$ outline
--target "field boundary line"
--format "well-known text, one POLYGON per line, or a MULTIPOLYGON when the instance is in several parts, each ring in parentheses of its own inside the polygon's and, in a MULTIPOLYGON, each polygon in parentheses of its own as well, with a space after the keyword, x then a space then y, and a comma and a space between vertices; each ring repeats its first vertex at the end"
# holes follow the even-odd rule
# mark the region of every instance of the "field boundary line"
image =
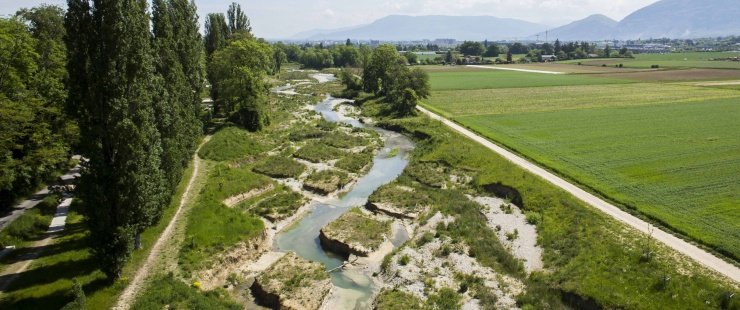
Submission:
POLYGON ((701 264, 736 282, 740 283, 740 268, 733 265, 675 236, 660 229, 652 229, 656 227, 632 215, 544 169, 501 147, 453 122, 417 105, 417 109, 436 120, 442 121, 445 125, 477 142, 524 169, 544 179, 611 217, 634 228, 643 233, 648 234, 652 232, 652 237, 669 247, 691 258, 701 264))
POLYGON ((128 284, 112 309, 121 310, 126 310, 130 309, 131 305, 135 300, 136 296, 143 287, 145 283, 144 282, 149 275, 154 264, 162 252, 165 242, 171 239, 175 229, 175 225, 180 219, 182 213, 183 207, 187 203, 187 198, 198 175, 200 163, 198 152, 202 146, 210 140, 211 136, 206 136, 195 151, 193 157, 193 172, 186 188, 182 195, 178 209, 166 228, 160 235, 151 250, 143 265, 140 267, 132 281, 128 284))
POLYGON ((520 72, 537 73, 544 74, 563 75, 568 73, 562 72, 549 71, 537 70, 522 69, 514 68, 506 68, 490 66, 471 65, 467 65, 467 67, 478 68, 495 70, 514 71, 520 72))

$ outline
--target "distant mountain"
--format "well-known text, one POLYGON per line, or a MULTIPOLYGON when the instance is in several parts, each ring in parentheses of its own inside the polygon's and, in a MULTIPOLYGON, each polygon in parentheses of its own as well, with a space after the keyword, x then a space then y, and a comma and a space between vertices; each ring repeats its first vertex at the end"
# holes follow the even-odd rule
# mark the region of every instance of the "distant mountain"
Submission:
POLYGON ((311 38, 311 37, 325 33, 328 33, 342 31, 347 31, 355 29, 366 26, 367 25, 358 25, 360 26, 347 27, 336 29, 315 29, 298 33, 290 37, 290 39, 295 39, 297 40, 311 38))
POLYGON ((596 14, 581 20, 573 22, 567 25, 550 30, 546 33, 542 32, 527 38, 531 39, 535 39, 538 34, 540 39, 544 39, 547 37, 550 42, 555 41, 555 39, 559 39, 561 41, 569 41, 586 40, 591 41, 607 39, 611 39, 611 36, 618 22, 606 16, 600 14, 596 14))
POLYGON ((617 25, 614 37, 618 39, 659 38, 663 37, 676 38, 691 38, 736 35, 740 35, 740 2, 736 0, 662 0, 635 12, 625 18, 617 25))
POLYGON ((378 20, 368 25, 348 30, 341 30, 312 35, 306 39, 319 40, 324 39, 343 40, 349 38, 353 40, 367 40, 371 39, 395 41, 446 38, 461 40, 495 40, 517 38, 521 38, 548 28, 544 25, 513 19, 507 19, 488 16, 404 16, 392 15, 378 20))

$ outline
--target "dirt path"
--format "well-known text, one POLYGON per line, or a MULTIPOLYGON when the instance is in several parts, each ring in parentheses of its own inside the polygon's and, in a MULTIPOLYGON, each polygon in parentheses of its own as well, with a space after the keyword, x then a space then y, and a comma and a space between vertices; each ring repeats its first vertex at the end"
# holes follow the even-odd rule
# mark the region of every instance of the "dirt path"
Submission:
POLYGON ((17 251, 24 251, 15 258, 15 262, 0 272, 0 294, 5 293, 11 284, 26 271, 39 255, 43 253, 48 247, 57 237, 62 236, 65 227, 67 214, 73 198, 67 198, 58 206, 54 217, 46 233, 30 247, 19 250, 17 251))
POLYGON ((185 191, 182 196, 178 209, 168 225, 157 240, 145 262, 139 269, 133 279, 122 293, 113 309, 122 310, 128 310, 134 301, 136 296, 144 285, 147 278, 152 271, 153 267, 163 251, 165 245, 172 237, 175 231, 175 227, 182 213, 183 207, 186 203, 190 192, 196 179, 199 174, 200 160, 197 154, 200 147, 209 141, 212 136, 206 136, 193 155, 193 172, 187 186, 185 191))
MULTIPOLYGON (((448 126, 479 143, 528 171, 544 179, 612 217, 634 228, 643 233, 649 233, 650 224, 587 192, 582 189, 506 150, 464 128, 453 122, 437 115, 421 107, 417 106, 419 110, 428 115, 433 119, 442 121, 448 126)), ((713 270, 735 281, 740 283, 740 268, 733 265, 695 246, 660 229, 652 230, 652 236, 657 240, 713 270)))

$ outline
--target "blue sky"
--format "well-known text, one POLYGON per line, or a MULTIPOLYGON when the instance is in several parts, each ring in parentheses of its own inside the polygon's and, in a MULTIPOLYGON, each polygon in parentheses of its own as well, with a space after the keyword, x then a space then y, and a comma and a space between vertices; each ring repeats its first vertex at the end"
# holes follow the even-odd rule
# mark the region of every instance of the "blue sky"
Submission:
MULTIPOLYGON (((603 14, 618 21, 637 10, 658 0, 475 0, 365 0, 359 1, 341 0, 251 0, 249 1, 238 1, 250 19, 255 34, 260 37, 271 38, 285 38, 299 32, 320 28, 331 29, 366 24, 388 15, 488 15, 503 18, 515 18, 557 27, 593 14, 603 14)), ((32 7, 42 3, 57 4, 66 8, 66 0, 0 0, 0 15, 12 14, 22 7, 32 7)), ((225 12, 228 6, 234 0, 195 0, 201 20, 202 27, 204 15, 213 12, 225 12)))

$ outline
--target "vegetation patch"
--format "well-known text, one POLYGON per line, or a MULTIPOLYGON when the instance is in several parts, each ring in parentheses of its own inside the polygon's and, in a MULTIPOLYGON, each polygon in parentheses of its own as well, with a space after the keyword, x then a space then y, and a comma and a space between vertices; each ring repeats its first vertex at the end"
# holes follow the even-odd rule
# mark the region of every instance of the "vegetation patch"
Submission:
POLYGON ((297 151, 293 156, 297 158, 303 159, 312 162, 317 163, 326 162, 326 161, 340 158, 346 153, 334 147, 323 144, 316 143, 318 144, 310 144, 303 147, 297 151))
POLYGON ((432 201, 428 194, 410 187, 406 188, 399 187, 397 184, 391 183, 382 186, 372 193, 368 199, 367 208, 373 211, 377 211, 385 213, 389 215, 397 217, 416 218, 427 206, 431 205, 432 201))
POLYGON ((341 131, 336 131, 324 136, 321 140, 321 142, 331 146, 339 148, 348 149, 369 145, 372 142, 366 138, 348 134, 341 131))
POLYGON ((294 192, 286 187, 282 186, 278 189, 278 193, 259 202, 255 207, 251 209, 251 213, 255 214, 268 219, 272 222, 278 221, 288 217, 295 213, 302 205, 306 203, 306 199, 301 194, 294 192))
POLYGON ((271 156, 255 166, 252 171, 275 178, 296 178, 302 174, 307 169, 305 165, 287 157, 281 156, 271 156))
POLYGON ((253 134, 246 130, 233 126, 221 129, 212 137, 210 141, 203 146, 198 153, 201 158, 217 161, 230 161, 258 155, 268 151, 268 147, 258 141, 253 134))
POLYGON ((211 196, 219 201, 239 194, 246 193, 254 189, 262 188, 268 185, 272 180, 264 176, 254 173, 246 166, 232 167, 222 163, 216 164, 208 177, 208 181, 206 186, 201 194, 203 196, 211 196))
POLYGON ((335 167, 341 169, 345 170, 351 173, 360 173, 364 171, 373 162, 374 156, 373 152, 369 150, 365 150, 359 153, 352 153, 343 158, 339 160, 335 163, 335 167))
POLYGON ((304 183, 304 188, 322 195, 327 195, 340 189, 343 189, 345 185, 349 183, 350 181, 349 175, 345 172, 336 170, 325 170, 311 174, 307 177, 304 183))
POLYGON ((321 229, 320 239, 322 246, 336 252, 347 255, 352 254, 360 256, 367 256, 378 249, 381 244, 391 235, 391 221, 381 221, 364 214, 357 208, 353 208, 321 229))
POLYGON ((376 296, 375 303, 375 309, 380 310, 397 310, 416 309, 420 310, 423 309, 424 302, 416 296, 399 290, 391 289, 385 289, 376 296))
POLYGON ((308 261, 298 256, 290 251, 256 278, 251 288, 253 293, 257 296, 258 302, 263 305, 275 309, 281 308, 294 309, 318 309, 326 296, 332 288, 331 279, 323 264, 308 261))
POLYGON ((14 245, 17 247, 21 247, 27 243, 36 239, 47 231, 57 208, 59 196, 55 195, 50 195, 40 202, 33 208, 26 211, 19 217, 4 228, 0 234, 0 250, 7 246, 14 245))
POLYGON ((171 274, 158 276, 149 284, 157 290, 150 289, 143 292, 131 309, 196 309, 233 310, 244 309, 242 305, 230 299, 228 292, 222 289, 218 289, 206 292, 200 292, 197 288, 192 285, 188 285, 177 279, 171 274))

